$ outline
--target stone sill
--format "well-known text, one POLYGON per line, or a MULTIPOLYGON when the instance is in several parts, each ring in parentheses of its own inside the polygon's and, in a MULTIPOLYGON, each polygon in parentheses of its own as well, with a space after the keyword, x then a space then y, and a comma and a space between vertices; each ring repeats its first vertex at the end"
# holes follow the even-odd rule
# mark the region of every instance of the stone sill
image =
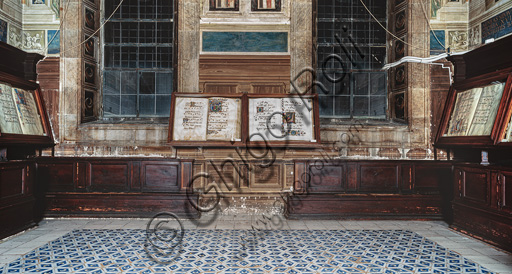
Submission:
POLYGON ((169 118, 162 119, 158 118, 152 118, 148 119, 141 119, 133 120, 129 119, 103 120, 94 121, 80 124, 77 129, 106 129, 110 128, 121 129, 136 129, 140 130, 149 129, 168 129, 169 123, 169 118))
POLYGON ((320 118, 320 128, 324 130, 332 130, 345 129, 351 127, 359 129, 368 129, 387 128, 391 130, 402 129, 406 129, 410 126, 406 123, 404 123, 393 121, 387 120, 365 119, 342 119, 320 118))

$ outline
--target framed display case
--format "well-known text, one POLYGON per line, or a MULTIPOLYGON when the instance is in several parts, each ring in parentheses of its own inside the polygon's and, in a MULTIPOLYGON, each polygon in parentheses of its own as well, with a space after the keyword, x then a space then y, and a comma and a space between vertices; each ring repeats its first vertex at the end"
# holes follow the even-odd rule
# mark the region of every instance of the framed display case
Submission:
POLYGON ((456 83, 451 88, 446 103, 436 140, 436 147, 460 147, 467 146, 483 148, 492 147, 504 141, 510 121, 510 116, 512 109, 510 108, 512 75, 508 69, 500 72, 485 74, 481 76, 466 79, 456 83))
POLYGON ((242 142, 242 112, 244 100, 242 94, 212 94, 190 93, 172 93, 172 99, 168 141, 175 146, 196 146, 200 145, 227 146, 240 145, 242 142))
POLYGON ((246 114, 248 117, 247 130, 247 144, 262 146, 260 145, 287 146, 292 147, 297 146, 314 147, 320 144, 319 119, 318 99, 317 95, 309 95, 295 96, 279 94, 248 94, 248 109, 246 114))
POLYGON ((224 94, 188 93, 173 93, 172 100, 168 140, 172 146, 211 146, 224 147, 250 145, 255 146, 265 145, 307 147, 318 146, 320 142, 319 125, 318 100, 317 95, 295 96, 283 94, 224 94))
POLYGON ((18 146, 21 145, 35 147, 46 147, 53 146, 54 143, 49 122, 38 84, 0 71, 0 147, 18 146))
POLYGON ((42 202, 37 192, 39 188, 36 181, 36 171, 37 167, 34 158, 36 150, 54 145, 53 137, 41 94, 40 88, 36 81, 36 63, 45 56, 34 53, 28 53, 0 41, 0 176, 0 239, 14 234, 34 226, 41 217, 40 209, 42 202))

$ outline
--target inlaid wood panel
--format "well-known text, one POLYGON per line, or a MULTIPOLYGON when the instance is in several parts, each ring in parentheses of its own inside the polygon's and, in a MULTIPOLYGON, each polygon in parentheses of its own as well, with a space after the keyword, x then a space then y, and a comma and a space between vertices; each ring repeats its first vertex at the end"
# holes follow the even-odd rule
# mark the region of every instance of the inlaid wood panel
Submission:
POLYGON ((35 190, 33 192, 35 167, 34 162, 29 160, 22 161, 0 162, 0 239, 14 234, 27 229, 35 225, 35 213, 39 211, 40 207, 35 206, 36 197, 34 196, 35 190))
POLYGON ((108 163, 90 162, 90 190, 95 191, 127 191, 129 184, 129 168, 128 163, 108 163))
POLYGON ((175 163, 171 164, 158 162, 143 162, 141 168, 142 190, 146 192, 169 192, 176 191, 180 189, 179 180, 179 163, 175 163))
POLYGON ((474 169, 466 169, 464 171, 462 185, 462 198, 476 202, 486 204, 488 199, 489 175, 489 171, 481 171, 474 169))
POLYGON ((365 165, 361 165, 359 169, 360 178, 359 185, 359 191, 366 192, 387 192, 392 193, 397 192, 398 188, 398 179, 399 175, 398 170, 398 166, 394 165, 386 166, 387 165, 375 166, 365 165))
POLYGON ((218 190, 224 193, 231 192, 229 191, 237 192, 239 187, 238 177, 240 172, 238 164, 235 162, 214 162, 206 164, 206 171, 209 176, 207 180, 205 178, 205 186, 214 182, 219 188, 218 190))
POLYGON ((309 187, 310 191, 317 193, 324 192, 341 192, 345 191, 346 176, 345 171, 345 165, 333 165, 325 164, 321 166, 317 165, 310 166, 308 171, 311 176, 309 187))
POLYGON ((24 174, 25 170, 25 166, 13 165, 15 166, 0 166, 0 201, 5 199, 12 198, 18 196, 22 196, 24 193, 24 188, 25 180, 24 174))
POLYGON ((501 172, 497 187, 497 201, 499 209, 500 209, 511 214, 512 214, 512 171, 504 171, 502 172, 501 172))
POLYGON ((203 85, 203 91, 209 93, 224 93, 228 94, 237 93, 237 90, 238 84, 218 83, 211 83, 205 82, 203 85))
POLYGON ((199 75, 200 87, 203 92, 216 93, 253 93, 276 94, 283 94, 290 90, 290 55, 209 55, 203 54, 200 58, 200 68, 199 75))
POLYGON ((75 190, 75 185, 74 168, 73 163, 62 163, 48 164, 44 163, 42 164, 38 164, 37 169, 38 169, 37 173, 39 178, 39 183, 43 185, 46 191, 71 191, 75 190))
POLYGON ((283 176, 282 177, 283 168, 282 164, 276 164, 268 166, 254 164, 256 165, 252 165, 251 178, 249 182, 249 187, 252 189, 262 189, 267 190, 276 189, 280 190, 282 188, 283 176))
POLYGON ((419 166, 415 168, 414 179, 414 188, 417 193, 438 193, 444 186, 441 184, 445 184, 451 181, 451 175, 452 171, 450 166, 440 166, 436 168, 434 173, 431 167, 419 166))

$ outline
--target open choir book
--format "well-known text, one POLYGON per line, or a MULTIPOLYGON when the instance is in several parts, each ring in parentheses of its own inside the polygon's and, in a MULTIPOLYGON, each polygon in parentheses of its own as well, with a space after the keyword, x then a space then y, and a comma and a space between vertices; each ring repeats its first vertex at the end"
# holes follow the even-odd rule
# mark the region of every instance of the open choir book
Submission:
POLYGON ((449 123, 447 131, 443 136, 486 136, 491 134, 494 124, 499 106, 503 93, 505 83, 494 83, 484 87, 474 88, 457 93, 454 108, 449 123))
POLYGON ((241 139, 241 100, 238 98, 224 98, 220 97, 202 98, 198 98, 176 97, 173 136, 173 141, 236 141, 241 139))
POLYGON ((32 92, 25 90, 13 87, 7 84, 0 83, 0 132, 14 134, 35 135, 42 136, 46 135, 44 131, 42 121, 37 108, 36 102, 33 96, 32 92))
POLYGON ((260 134, 264 136, 266 140, 275 141, 303 141, 314 142, 314 134, 313 111, 312 112, 313 103, 312 99, 296 97, 288 98, 251 98, 249 101, 249 135, 260 134))

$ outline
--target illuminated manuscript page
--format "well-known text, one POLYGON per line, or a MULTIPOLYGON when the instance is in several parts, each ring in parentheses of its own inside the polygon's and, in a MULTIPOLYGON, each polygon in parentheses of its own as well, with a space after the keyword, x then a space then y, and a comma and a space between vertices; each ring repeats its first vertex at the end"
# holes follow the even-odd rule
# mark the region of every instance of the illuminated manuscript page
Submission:
POLYGON ((10 86, 0 83, 0 132, 4 133, 23 134, 20 124, 15 104, 14 104, 12 92, 10 86))
POLYGON ((283 119, 285 131, 289 130, 287 134, 286 140, 292 140, 309 141, 313 139, 313 120, 312 99, 304 99, 296 97, 292 98, 283 98, 282 101, 283 119))
POLYGON ((252 134, 258 133, 263 135, 266 140, 284 140, 274 137, 270 132, 271 129, 273 134, 279 137, 283 135, 281 123, 282 119, 281 112, 281 98, 255 98, 253 99, 249 99, 249 136, 251 141, 262 141, 262 137, 252 134), (267 120, 270 116, 271 119, 267 127, 267 120), (273 114, 277 112, 278 114, 273 114))
POLYGON ((208 109, 208 98, 188 98, 176 97, 173 135, 173 140, 178 141, 202 141, 206 140, 206 132, 208 109))
POLYGON ((482 88, 475 88, 473 89, 457 93, 456 101, 452 115, 450 120, 448 129, 447 136, 466 136, 469 130, 470 124, 473 118, 480 95, 482 91, 482 88))
POLYGON ((484 87, 481 93, 469 131, 468 136, 486 136, 491 134, 492 130, 496 117, 499 106, 500 101, 502 97, 503 92, 505 83, 499 83, 484 87))
POLYGON ((208 98, 208 112, 207 127, 206 140, 218 140, 233 141, 241 139, 240 133, 241 129, 240 112, 240 99, 220 98, 208 98))
POLYGON ((38 113, 37 106, 33 96, 31 92, 16 88, 12 88, 12 95, 14 99, 15 104, 21 127, 23 134, 32 135, 45 135, 44 132, 41 120, 41 118, 38 113))
MULTIPOLYGON (((255 133, 259 133, 263 135, 266 140, 273 141, 298 140, 305 141, 309 141, 313 139, 313 126, 312 111, 309 111, 308 107, 311 107, 312 103, 311 99, 291 98, 259 98, 257 99, 250 99, 249 104, 249 136, 255 133), (268 125, 267 123, 268 117, 271 117, 268 125)), ((256 141, 261 140, 261 137, 254 136, 250 141, 256 141)))

